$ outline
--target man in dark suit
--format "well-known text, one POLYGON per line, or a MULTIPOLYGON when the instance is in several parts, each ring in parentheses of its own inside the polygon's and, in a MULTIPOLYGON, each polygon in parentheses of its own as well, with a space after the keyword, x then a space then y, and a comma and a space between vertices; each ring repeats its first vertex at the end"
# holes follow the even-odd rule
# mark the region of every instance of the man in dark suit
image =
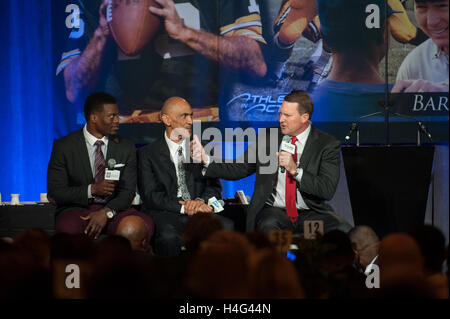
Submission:
POLYGON ((47 171, 47 186, 49 199, 57 205, 56 214, 56 232, 85 233, 96 239, 105 230, 107 234, 114 234, 120 221, 127 216, 134 215, 138 216, 148 229, 148 241, 150 241, 154 228, 154 224, 150 217, 130 207, 135 194, 136 186, 136 152, 134 144, 130 141, 122 138, 117 135, 119 123, 119 112, 115 98, 105 93, 94 93, 86 99, 84 110, 87 123, 84 128, 74 132, 54 142, 53 148, 47 171), (116 176, 115 180, 105 179, 105 171, 108 167, 116 176))
MULTIPOLYGON (((222 191, 220 180, 216 178, 206 178, 201 175, 202 164, 189 162, 188 142, 192 133, 193 115, 191 107, 187 101, 178 97, 172 97, 167 100, 162 107, 160 117, 166 128, 164 136, 149 145, 138 150, 138 181, 139 191, 143 201, 143 209, 151 215, 155 223, 155 236, 154 240, 155 252, 160 255, 175 256, 180 253, 182 244, 181 236, 184 230, 188 217, 199 212, 212 213, 213 209, 208 203, 209 199, 213 197, 220 200, 222 191)), ((232 221, 219 215, 215 215, 222 221, 224 228, 233 229, 232 221)))
POLYGON ((256 173, 254 193, 247 211, 247 231, 260 230, 266 233, 271 229, 288 229, 302 233, 304 220, 323 220, 325 232, 336 228, 347 232, 352 227, 333 212, 333 208, 325 202, 333 197, 339 180, 340 164, 340 142, 326 133, 312 127, 310 121, 313 111, 313 102, 307 93, 303 91, 294 91, 287 95, 280 109, 280 128, 266 128, 266 138, 261 139, 261 133, 257 142, 253 143, 244 155, 234 163, 219 163, 208 157, 202 147, 197 147, 199 143, 198 138, 194 136, 194 159, 203 162, 207 168, 205 177, 217 177, 233 180, 241 179, 256 173), (277 145, 279 150, 282 141, 292 145, 291 149, 294 154, 284 151, 276 152, 271 145, 277 145), (272 154, 271 160, 265 161, 259 154, 272 154), (269 169, 278 158, 279 169, 269 169), (251 162, 250 158, 257 159, 251 162))

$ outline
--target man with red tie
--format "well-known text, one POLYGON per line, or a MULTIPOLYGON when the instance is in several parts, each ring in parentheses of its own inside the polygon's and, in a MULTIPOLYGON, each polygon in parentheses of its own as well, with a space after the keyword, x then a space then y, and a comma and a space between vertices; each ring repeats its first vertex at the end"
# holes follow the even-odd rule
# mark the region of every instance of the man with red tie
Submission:
POLYGON ((119 124, 119 113, 116 99, 109 94, 98 92, 90 95, 86 100, 84 110, 87 124, 82 128, 54 142, 53 148, 47 171, 47 187, 49 199, 57 205, 55 216, 56 220, 56 231, 70 233, 85 233, 93 238, 97 238, 101 233, 115 234, 117 227, 123 218, 132 215, 138 216, 148 231, 147 243, 149 242, 154 230, 153 220, 148 216, 130 207, 135 194, 137 180, 136 163, 136 150, 132 142, 117 135, 119 124), (111 177, 105 178, 106 169, 111 177))
MULTIPOLYGON (((247 231, 259 230, 267 233, 272 229, 287 229, 302 233, 304 221, 311 220, 323 220, 325 232, 333 229, 337 229, 347 232, 352 228, 344 219, 337 215, 326 201, 331 200, 334 195, 339 180, 340 166, 340 142, 332 136, 313 127, 310 121, 313 111, 313 103, 309 95, 303 91, 293 91, 285 97, 280 110, 280 128, 267 128, 265 139, 258 138, 258 142, 252 143, 243 158, 238 159, 233 163, 219 163, 206 155, 203 149, 194 147, 194 159, 201 160, 207 168, 205 173, 206 177, 217 177, 234 180, 240 179, 256 173, 254 193, 247 211, 247 231), (279 167, 276 171, 266 169, 272 165, 261 154, 272 154, 276 153, 279 167), (275 138, 279 144, 276 152, 270 147, 275 138), (256 159, 254 164, 248 159, 256 159)), ((198 144, 198 139, 194 137, 194 144, 198 144)))

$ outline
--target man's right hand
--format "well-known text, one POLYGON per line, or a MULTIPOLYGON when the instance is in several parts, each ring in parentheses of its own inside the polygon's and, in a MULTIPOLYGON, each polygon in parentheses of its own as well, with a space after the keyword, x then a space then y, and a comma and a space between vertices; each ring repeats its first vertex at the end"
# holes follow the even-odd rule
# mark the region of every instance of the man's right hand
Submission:
POLYGON ((160 6, 160 8, 156 7, 149 7, 150 12, 163 18, 166 31, 170 37, 176 40, 182 40, 183 32, 185 29, 185 25, 183 19, 181 19, 176 10, 174 0, 155 0, 160 6))
POLYGON ((204 149, 197 136, 195 135, 194 134, 193 139, 190 143, 191 156, 194 161, 199 163, 206 164, 207 164, 208 160, 208 156, 206 154, 204 149))
POLYGON ((115 185, 114 181, 110 180, 103 180, 99 182, 91 185, 91 193, 96 196, 105 197, 113 194, 115 189, 115 185))

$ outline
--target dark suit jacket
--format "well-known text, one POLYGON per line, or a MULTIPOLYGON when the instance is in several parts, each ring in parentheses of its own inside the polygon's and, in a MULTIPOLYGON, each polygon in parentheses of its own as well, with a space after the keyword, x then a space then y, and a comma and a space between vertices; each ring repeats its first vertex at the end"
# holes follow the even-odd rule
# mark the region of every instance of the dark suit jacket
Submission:
MULTIPOLYGON (((70 134, 54 142, 53 148, 47 171, 47 188, 48 196, 57 203, 56 215, 69 209, 84 209, 88 207, 90 203, 87 191, 88 185, 94 183, 94 178, 92 172, 85 140, 82 129, 70 134)), ((120 180, 116 186, 114 194, 110 196, 106 205, 107 206, 117 211, 123 210, 129 208, 135 195, 136 185, 136 152, 134 144, 130 141, 116 136, 114 139, 109 139, 106 157, 106 164, 111 157, 116 160, 117 164, 121 163, 126 165, 121 170, 120 180)))
MULTIPOLYGON (((326 202, 327 200, 331 200, 336 190, 339 179, 340 171, 340 143, 337 139, 330 135, 312 127, 300 160, 300 167, 303 168, 303 173, 301 183, 297 182, 297 186, 307 206, 314 211, 321 213, 333 210, 326 202)), ((254 143, 248 149, 240 163, 212 163, 209 165, 205 176, 212 177, 218 177, 226 179, 235 180, 249 176, 256 172, 254 191, 247 213, 247 231, 254 230, 255 218, 257 214, 264 206, 277 183, 278 173, 278 169, 271 174, 261 174, 261 168, 267 167, 271 164, 269 162, 263 163, 260 157, 256 156, 257 160, 256 163, 248 163, 248 157, 250 152, 256 152, 257 155, 260 152, 258 143, 254 143)), ((265 154, 274 153, 274 149, 270 150, 270 127, 266 131, 266 145, 265 154)), ((278 132, 278 145, 277 152, 283 136, 280 129, 275 130, 271 129, 278 132)))
MULTIPOLYGON (((166 211, 176 213, 180 212, 181 206, 178 202, 177 194, 178 186, 175 166, 170 157, 169 149, 164 136, 151 144, 140 148, 138 152, 138 188, 143 201, 143 209, 148 212, 155 211, 166 211)), ((201 198, 207 203, 209 198, 214 197, 220 200, 222 188, 220 180, 216 178, 206 178, 201 173, 202 169, 202 165, 197 163, 185 163, 186 177, 186 181, 189 192, 192 199, 201 198)))

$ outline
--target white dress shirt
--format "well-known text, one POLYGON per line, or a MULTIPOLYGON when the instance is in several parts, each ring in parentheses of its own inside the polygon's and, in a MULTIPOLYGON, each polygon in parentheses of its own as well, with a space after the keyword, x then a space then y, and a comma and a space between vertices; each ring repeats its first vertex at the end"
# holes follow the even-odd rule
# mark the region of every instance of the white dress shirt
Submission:
MULTIPOLYGON (((90 133, 89 133, 87 129, 87 125, 85 125, 83 129, 83 133, 85 138, 86 145, 88 153, 90 165, 91 165, 91 171, 94 178, 95 176, 95 152, 97 147, 95 144, 98 139, 90 133)), ((108 137, 106 136, 102 136, 104 137, 99 140, 102 140, 104 144, 101 147, 102 152, 105 159, 106 160, 107 149, 108 143, 108 137)), ((88 198, 93 198, 91 191, 92 184, 91 183, 88 187, 88 198)))
MULTIPOLYGON (((286 208, 285 197, 285 188, 287 169, 283 174, 279 168, 278 171, 278 176, 277 183, 273 191, 266 204, 276 207, 281 208, 286 208)), ((311 123, 306 130, 296 136, 297 138, 296 144, 297 148, 297 165, 298 167, 301 160, 301 156, 311 130, 311 123)), ((309 208, 304 201, 297 186, 296 193, 296 205, 297 209, 309 209, 309 208)), ((295 177, 296 181, 300 184, 304 169, 300 168, 297 175, 295 177)))
POLYGON ((378 256, 379 255, 375 256, 369 265, 368 264, 365 270, 364 273, 367 277, 371 272, 373 267, 373 266, 377 260, 378 256))

